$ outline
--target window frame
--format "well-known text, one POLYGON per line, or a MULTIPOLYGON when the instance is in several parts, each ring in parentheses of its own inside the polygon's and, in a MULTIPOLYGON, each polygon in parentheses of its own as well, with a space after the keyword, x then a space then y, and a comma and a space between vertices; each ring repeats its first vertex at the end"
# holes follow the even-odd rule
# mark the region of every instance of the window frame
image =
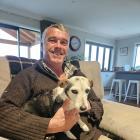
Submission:
MULTIPOLYGON (((0 27, 8 28, 9 29, 16 30, 17 32, 17 39, 18 53, 18 57, 21 57, 20 52, 20 45, 21 47, 20 40, 20 29, 32 31, 40 34, 41 37, 41 32, 39 31, 34 30, 22 27, 20 27, 16 26, 3 23, 0 23, 0 27)), ((28 49, 28 58, 30 58, 30 53, 29 55, 30 51, 30 46, 28 49)), ((42 49, 41 46, 41 38, 40 41, 40 50, 42 49)), ((41 51, 40 52, 40 59, 41 57, 41 51)))
POLYGON ((137 49, 140 48, 140 43, 137 43, 135 46, 135 53, 134 57, 135 55, 134 60, 134 64, 133 62, 134 66, 133 64, 134 68, 138 67, 136 65, 136 61, 137 53, 138 53, 137 49))
POLYGON ((96 60, 94 61, 98 61, 99 53, 99 47, 103 47, 103 61, 102 59, 103 62, 101 67, 102 69, 100 70, 105 71, 103 70, 109 71, 110 70, 111 60, 113 46, 111 46, 99 43, 88 41, 86 41, 85 46, 85 50, 86 48, 86 44, 90 45, 89 46, 89 54, 88 61, 91 61, 91 53, 92 45, 96 46, 97 47, 96 54, 96 60), (109 48, 110 49, 109 54, 109 59, 108 68, 107 69, 103 68, 105 67, 105 54, 106 48, 109 48))

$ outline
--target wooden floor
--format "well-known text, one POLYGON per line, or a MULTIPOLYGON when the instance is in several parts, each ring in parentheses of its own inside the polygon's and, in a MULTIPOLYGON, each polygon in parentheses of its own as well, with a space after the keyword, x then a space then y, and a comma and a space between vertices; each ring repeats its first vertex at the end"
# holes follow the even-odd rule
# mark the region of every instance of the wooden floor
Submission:
MULTIPOLYGON (((127 99, 124 103, 124 96, 122 96, 122 98, 121 103, 126 104, 133 106, 138 107, 140 108, 140 103, 138 106, 137 103, 136 99, 127 99)), ((119 102, 118 97, 119 96, 116 97, 112 95, 109 95, 109 90, 105 90, 104 94, 105 92, 105 94, 104 98, 108 100, 115 101, 115 102, 119 102)))

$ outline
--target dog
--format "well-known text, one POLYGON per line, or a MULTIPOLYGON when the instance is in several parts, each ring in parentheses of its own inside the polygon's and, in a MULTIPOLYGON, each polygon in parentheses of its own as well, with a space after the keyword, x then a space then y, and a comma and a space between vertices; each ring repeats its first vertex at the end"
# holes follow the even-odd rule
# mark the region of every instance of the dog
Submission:
MULTIPOLYGON (((25 111, 42 117, 52 117, 59 107, 58 106, 57 108, 55 103, 62 104, 66 99, 70 99, 70 103, 67 109, 68 110, 75 108, 80 112, 78 113, 85 112, 89 109, 88 95, 93 85, 93 81, 91 81, 85 77, 81 76, 73 76, 71 78, 59 81, 58 86, 54 89, 53 89, 51 93, 46 92, 45 94, 41 94, 36 97, 33 98, 29 101, 24 104, 22 108, 25 111), (50 100, 48 100, 48 97, 50 97, 50 100), (50 104, 53 105, 50 107, 50 104), (50 113, 49 116, 48 115, 48 113, 50 113), (52 102, 51 103, 47 103, 50 102, 52 102), (48 108, 52 108, 50 109, 48 108)), ((79 118, 78 123, 82 130, 86 132, 90 131, 87 125, 80 119, 79 118)), ((78 139, 69 131, 65 132, 64 133, 71 139, 78 139)))
MULTIPOLYGON (((89 109, 88 94, 89 94, 91 89, 93 85, 93 81, 91 81, 85 77, 81 76, 75 76, 65 81, 60 81, 59 86, 54 89, 53 92, 53 100, 59 102, 67 100, 65 99, 70 99, 71 101, 67 110, 72 110, 70 109, 76 108, 79 112, 79 113, 87 111, 89 109)), ((86 132, 90 131, 87 125, 80 119, 79 118, 78 123, 82 130, 86 132)), ((66 131, 65 134, 71 139, 77 139, 70 131, 66 131)))

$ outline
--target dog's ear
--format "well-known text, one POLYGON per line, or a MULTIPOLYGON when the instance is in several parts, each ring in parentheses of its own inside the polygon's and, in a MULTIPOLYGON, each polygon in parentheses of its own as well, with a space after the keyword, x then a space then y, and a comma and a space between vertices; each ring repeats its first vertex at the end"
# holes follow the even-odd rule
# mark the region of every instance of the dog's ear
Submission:
POLYGON ((89 80, 90 86, 92 89, 93 85, 93 80, 89 80))
POLYGON ((64 88, 67 84, 68 86, 68 80, 62 80, 58 82, 58 86, 61 86, 59 87, 64 88))

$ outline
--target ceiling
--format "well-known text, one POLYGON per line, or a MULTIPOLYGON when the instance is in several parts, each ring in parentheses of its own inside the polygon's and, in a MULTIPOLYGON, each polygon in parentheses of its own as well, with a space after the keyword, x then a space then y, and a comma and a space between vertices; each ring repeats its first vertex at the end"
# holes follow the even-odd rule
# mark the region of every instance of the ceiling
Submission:
POLYGON ((126 37, 140 34, 140 0, 0 0, 0 10, 24 16, 33 18, 38 20, 47 19, 54 19, 59 22, 61 22, 65 24, 70 27, 81 30, 82 31, 91 33, 112 39, 117 39, 126 37))

